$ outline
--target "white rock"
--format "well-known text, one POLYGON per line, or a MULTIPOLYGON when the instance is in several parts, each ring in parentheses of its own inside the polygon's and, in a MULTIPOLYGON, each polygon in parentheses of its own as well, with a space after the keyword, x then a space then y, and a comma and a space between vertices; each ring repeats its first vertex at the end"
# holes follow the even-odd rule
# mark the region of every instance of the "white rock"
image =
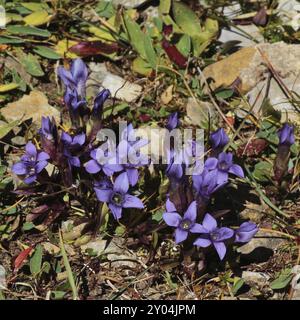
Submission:
POLYGON ((195 99, 193 98, 188 98, 188 100, 186 106, 186 115, 184 119, 184 121, 188 124, 194 125, 197 126, 202 127, 203 122, 207 121, 209 115, 210 118, 215 118, 215 112, 214 108, 211 103, 207 102, 199 101, 195 101, 195 99))
MULTIPOLYGON (((287 117, 291 121, 299 121, 299 115, 297 111, 293 105, 288 101, 288 99, 278 84, 276 80, 272 78, 270 81, 270 85, 268 95, 269 101, 275 110, 281 111, 281 122, 286 122, 287 117)), ((248 101, 251 106, 255 103, 253 110, 254 114, 257 114, 260 109, 265 97, 267 86, 267 79, 258 83, 247 95, 248 101)), ((282 80, 286 87, 295 92, 300 93, 300 78, 291 74, 288 78, 282 80)))
POLYGON ((296 31, 298 31, 300 26, 300 5, 298 1, 294 0, 280 0, 277 7, 278 15, 282 20, 285 25, 289 25, 290 26, 296 31))
POLYGON ((250 35, 259 42, 263 42, 264 38, 260 32, 259 28, 253 24, 249 24, 251 25, 243 25, 239 26, 239 29, 243 30, 245 33, 244 33, 233 27, 232 27, 228 29, 223 28, 221 32, 220 36, 217 40, 223 43, 224 43, 232 41, 239 41, 238 47, 247 47, 254 46, 256 43, 245 34, 246 33, 250 35))
POLYGON ((111 96, 123 101, 131 102, 137 99, 141 94, 143 89, 140 85, 127 81, 119 76, 114 74, 107 70, 105 63, 90 63, 89 68, 91 72, 87 81, 87 97, 95 97, 99 91, 105 88, 111 91, 111 96))
POLYGON ((140 96, 142 91, 142 87, 140 85, 129 82, 118 76, 110 73, 106 75, 102 83, 102 86, 106 89, 110 90, 111 95, 116 98, 127 102, 131 102, 135 100, 140 96))
POLYGON ((238 248, 237 247, 237 252, 244 254, 249 254, 258 248, 266 248, 274 251, 278 249, 284 242, 285 244, 285 240, 281 238, 274 237, 274 234, 267 232, 263 231, 259 231, 251 241, 245 244, 238 248))
POLYGON ((245 271, 242 274, 242 279, 244 279, 246 283, 255 283, 259 285, 263 285, 267 283, 270 278, 267 274, 261 272, 257 272, 245 271))
POLYGON ((107 254, 107 258, 111 263, 112 267, 124 267, 135 268, 138 262, 137 258, 133 253, 126 249, 124 244, 124 240, 120 238, 113 238, 103 253, 107 254))
POLYGON ((107 241, 102 239, 98 239, 93 241, 86 243, 88 244, 83 245, 80 247, 82 251, 82 252, 86 252, 87 249, 91 249, 95 254, 100 255, 104 250, 106 246, 107 241))

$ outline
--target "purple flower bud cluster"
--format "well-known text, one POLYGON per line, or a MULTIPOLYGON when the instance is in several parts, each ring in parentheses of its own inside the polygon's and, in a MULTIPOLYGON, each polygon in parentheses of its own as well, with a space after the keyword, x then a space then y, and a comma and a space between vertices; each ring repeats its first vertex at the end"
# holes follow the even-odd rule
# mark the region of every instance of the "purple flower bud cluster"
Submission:
POLYGON ((84 62, 80 59, 75 59, 72 64, 70 70, 68 70, 63 67, 58 67, 58 74, 64 84, 66 88, 64 98, 65 102, 69 108, 76 110, 82 106, 86 105, 85 96, 85 91, 86 83, 88 75, 88 70, 84 62))

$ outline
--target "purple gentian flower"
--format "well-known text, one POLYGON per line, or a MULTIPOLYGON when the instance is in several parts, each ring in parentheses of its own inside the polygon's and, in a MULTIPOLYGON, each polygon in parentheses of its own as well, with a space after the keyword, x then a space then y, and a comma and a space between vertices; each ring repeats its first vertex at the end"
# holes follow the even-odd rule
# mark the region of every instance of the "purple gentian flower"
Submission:
POLYGON ((166 127, 169 131, 171 131, 177 127, 179 125, 178 112, 175 112, 169 115, 166 127))
POLYGON ((217 176, 217 183, 219 184, 223 184, 227 182, 228 180, 228 174, 231 173, 241 178, 245 177, 244 176, 244 173, 242 168, 238 165, 237 164, 233 164, 232 157, 233 159, 233 154, 231 153, 227 153, 223 152, 219 154, 218 159, 213 157, 208 158, 205 162, 205 169, 211 171, 211 170, 215 172, 217 176))
POLYGON ((17 163, 12 166, 12 170, 16 175, 25 176, 24 183, 29 184, 35 182, 39 173, 46 167, 48 163, 49 155, 45 152, 38 152, 36 148, 32 142, 28 142, 25 147, 26 153, 21 157, 21 161, 17 163))
POLYGON ((130 145, 130 143, 124 140, 122 140, 119 144, 117 150, 118 157, 118 161, 122 166, 125 171, 126 171, 130 185, 133 186, 137 183, 139 175, 138 170, 137 168, 144 165, 149 163, 148 159, 149 158, 145 155, 138 154, 139 147, 138 143, 130 145))
POLYGON ((189 232, 194 233, 198 233, 202 232, 203 228, 202 228, 201 224, 196 223, 197 213, 197 208, 196 201, 191 202, 188 208, 183 217, 178 213, 177 213, 174 205, 168 198, 166 205, 167 212, 163 213, 163 218, 165 222, 168 226, 174 227, 176 228, 175 233, 175 241, 177 244, 187 239, 189 232))
POLYGON ((193 182, 193 186, 196 192, 196 196, 202 198, 205 202, 209 200, 212 194, 222 187, 226 183, 218 183, 216 171, 209 171, 205 170, 199 175, 194 175, 192 176, 193 182))
POLYGON ((42 116, 42 121, 41 128, 39 131, 42 137, 48 140, 55 141, 57 138, 57 128, 54 119, 51 120, 50 117, 46 117, 42 116))
POLYGON ((279 144, 282 145, 290 146, 294 144, 295 143, 294 128, 295 127, 288 125, 290 124, 285 123, 281 129, 279 131, 278 129, 279 144))
POLYGON ((86 163, 85 164, 85 168, 88 173, 95 174, 101 171, 101 170, 106 174, 104 175, 110 176, 114 174, 115 172, 119 172, 123 170, 123 169, 122 165, 118 164, 116 156, 112 153, 107 150, 104 150, 100 147, 96 149, 93 149, 90 153, 90 155, 92 159, 86 163))
POLYGON ((142 202, 138 197, 128 194, 129 184, 128 178, 125 172, 119 175, 116 179, 113 185, 106 182, 102 183, 102 185, 96 184, 94 188, 97 197, 99 201, 108 203, 108 205, 115 219, 120 219, 122 215, 123 208, 137 208, 141 209, 145 207, 142 202))
POLYGON ((169 179, 172 179, 179 180, 183 177, 184 171, 184 159, 183 152, 181 151, 177 151, 173 149, 169 149, 171 150, 167 150, 167 157, 168 165, 166 169, 166 173, 169 179))
POLYGON ((64 83, 67 88, 74 89, 80 97, 85 97, 85 87, 88 75, 88 70, 85 64, 82 59, 78 58, 78 59, 73 60, 70 70, 65 69, 65 68, 60 66, 58 69, 58 74, 61 79, 64 83))
POLYGON ((252 222, 243 222, 237 230, 235 230, 235 242, 240 242, 242 243, 249 242, 258 231, 258 228, 256 224, 252 222))
POLYGON ((205 248, 211 245, 214 246, 221 260, 223 259, 226 253, 226 247, 224 241, 231 238, 234 234, 234 231, 232 229, 225 227, 218 228, 216 220, 208 213, 204 217, 202 224, 202 229, 200 233, 202 234, 194 243, 194 245, 205 248))
POLYGON ((228 144, 229 140, 229 138, 223 128, 221 128, 217 130, 210 135, 210 139, 211 145, 213 149, 221 149, 226 145, 228 144))
POLYGON ((78 156, 71 155, 73 154, 71 153, 78 151, 79 148, 84 145, 85 141, 86 138, 84 133, 80 134, 77 135, 72 138, 68 133, 64 132, 62 132, 61 139, 64 145, 64 147, 63 152, 66 157, 67 158, 70 165, 76 167, 80 167, 80 161, 78 156))
POLYGON ((148 156, 140 153, 140 148, 148 144, 148 140, 144 139, 136 139, 135 132, 131 123, 121 132, 121 140, 117 148, 117 152, 118 162, 123 168, 126 172, 129 180, 130 185, 133 186, 137 183, 139 175, 138 174, 138 167, 149 164, 148 156))
POLYGON ((81 107, 86 105, 86 100, 84 99, 80 99, 80 98, 76 89, 72 89, 69 87, 67 87, 66 90, 64 97, 64 100, 66 104, 68 107, 72 107, 73 110, 76 110, 80 108, 81 107))
POLYGON ((110 95, 110 91, 106 89, 105 89, 98 93, 99 94, 95 97, 94 102, 94 106, 92 112, 93 116, 97 117, 101 116, 102 112, 103 106, 105 102, 109 97, 110 95))

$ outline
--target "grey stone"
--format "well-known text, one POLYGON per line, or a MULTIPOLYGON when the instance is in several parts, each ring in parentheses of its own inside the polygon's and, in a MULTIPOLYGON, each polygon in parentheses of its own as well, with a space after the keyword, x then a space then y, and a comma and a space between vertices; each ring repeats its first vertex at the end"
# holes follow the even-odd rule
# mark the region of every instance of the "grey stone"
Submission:
POLYGON ((107 255, 107 259, 111 262, 111 266, 116 268, 121 267, 135 268, 138 262, 137 257, 125 247, 125 244, 123 239, 119 238, 113 238, 106 248, 103 253, 107 255))
POLYGON ((239 26, 240 31, 235 28, 231 27, 232 28, 228 29, 223 28, 221 32, 220 36, 217 40, 223 43, 224 43, 232 41, 238 41, 240 42, 236 45, 239 47, 245 47, 254 46, 256 43, 253 39, 257 40, 259 42, 263 42, 264 38, 260 32, 259 28, 254 25, 255 24, 251 24, 242 26, 244 25, 239 26), (251 40, 247 34, 251 35, 252 39, 251 40))
POLYGON ((270 278, 267 274, 261 272, 257 272, 245 271, 242 273, 242 277, 248 285, 249 284, 254 283, 258 285, 263 285, 267 284, 270 278))
POLYGON ((111 73, 106 67, 105 63, 90 63, 89 66, 91 72, 87 81, 87 97, 95 97, 101 89, 107 89, 111 92, 111 96, 123 101, 130 102, 134 101, 141 95, 142 91, 142 86, 128 81, 117 75, 111 73))
POLYGON ((285 243, 285 240, 281 238, 274 236, 274 233, 270 233, 262 231, 259 231, 252 240, 244 245, 243 245, 237 249, 238 252, 244 254, 248 254, 252 253, 255 249, 264 248, 274 251, 278 249, 281 245, 285 243))

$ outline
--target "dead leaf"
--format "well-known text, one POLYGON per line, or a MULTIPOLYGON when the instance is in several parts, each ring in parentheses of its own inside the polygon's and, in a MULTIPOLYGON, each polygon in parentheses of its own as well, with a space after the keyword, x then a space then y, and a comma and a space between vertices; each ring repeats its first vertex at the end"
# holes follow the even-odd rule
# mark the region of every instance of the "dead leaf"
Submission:
POLYGON ((76 54, 76 55, 84 57, 102 54, 111 54, 117 52, 119 48, 118 44, 115 42, 110 43, 106 43, 101 41, 85 41, 77 44, 73 46, 69 49, 69 51, 76 54))
POLYGON ((169 104, 173 98, 173 87, 175 86, 171 85, 162 93, 161 98, 161 100, 163 104, 169 104))
POLYGON ((29 247, 21 252, 17 257, 14 262, 14 273, 16 273, 21 267, 24 263, 27 258, 33 249, 33 247, 29 247))

